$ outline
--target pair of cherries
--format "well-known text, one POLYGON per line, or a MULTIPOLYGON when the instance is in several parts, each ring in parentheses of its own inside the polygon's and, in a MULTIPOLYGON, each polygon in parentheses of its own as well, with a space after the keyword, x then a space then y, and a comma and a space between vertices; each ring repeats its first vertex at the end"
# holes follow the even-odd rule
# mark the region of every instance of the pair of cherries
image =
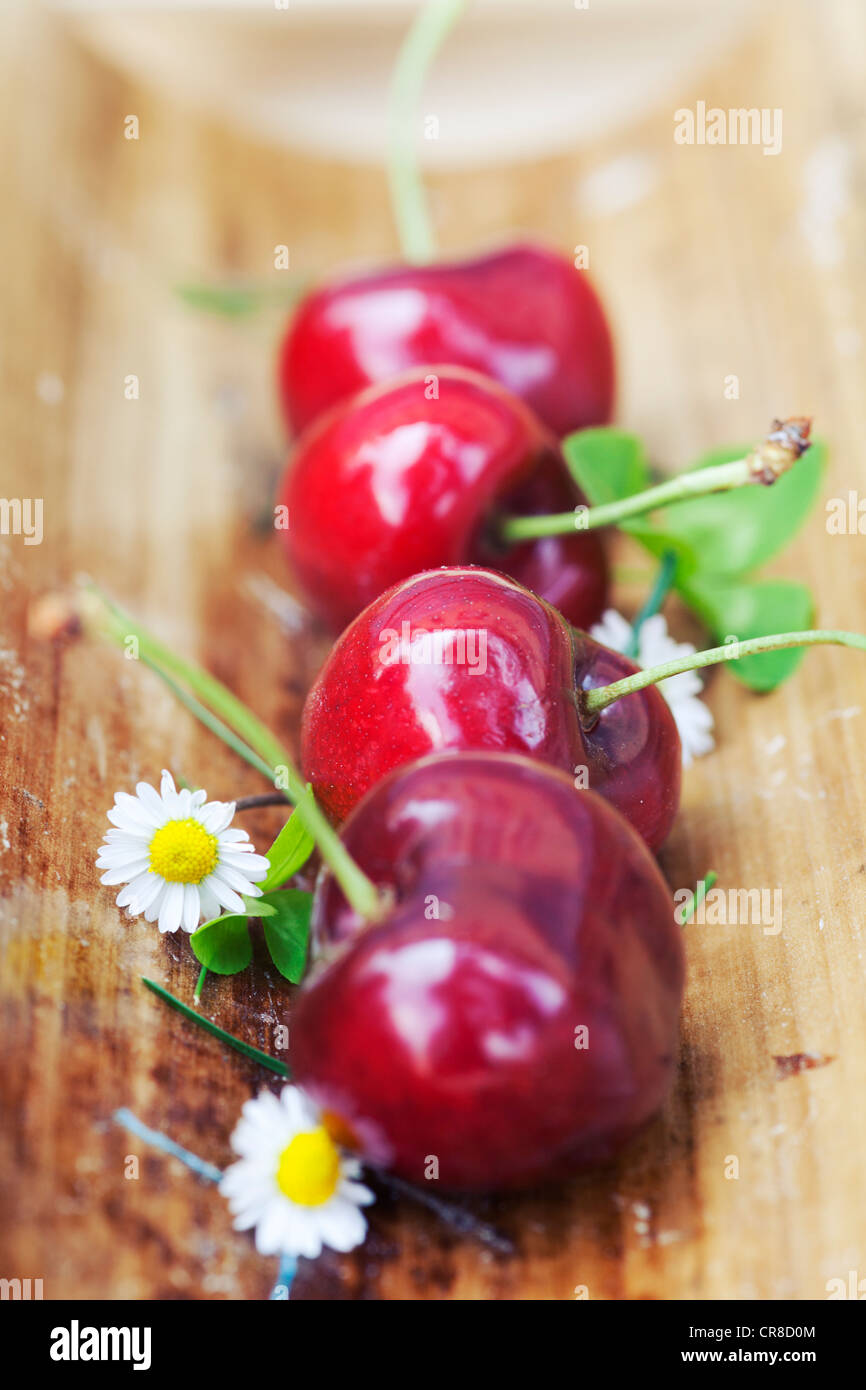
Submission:
POLYGON ((612 391, 611 344, 600 308, 584 279, 557 256, 521 247, 470 266, 407 270, 326 290, 303 305, 282 352, 281 377, 290 420, 303 431, 283 487, 289 556, 310 605, 336 627, 361 614, 341 637, 306 702, 302 735, 303 772, 334 821, 344 819, 343 843, 388 906, 373 922, 358 915, 329 870, 320 877, 314 905, 314 965, 294 1003, 290 1067, 341 1138, 368 1160, 418 1182, 436 1177, 447 1188, 490 1191, 565 1176, 577 1165, 609 1157, 655 1112, 668 1087, 675 1062, 684 968, 669 892, 647 845, 662 842, 677 807, 680 743, 668 706, 653 687, 591 716, 583 693, 637 669, 569 625, 588 626, 604 607, 607 579, 602 550, 590 532, 502 548, 498 517, 569 510, 582 500, 564 467, 556 436, 608 418, 612 391))
POLYGON ((558 255, 532 247, 518 247, 473 263, 404 269, 349 282, 315 293, 299 309, 280 352, 280 386, 288 420, 300 433, 278 499, 288 510, 288 527, 281 531, 295 575, 311 608, 337 632, 391 584, 436 565, 484 564, 506 572, 558 607, 573 624, 588 628, 606 606, 607 572, 602 548, 595 532, 546 537, 506 547, 496 532, 502 515, 539 515, 569 511, 584 500, 565 467, 557 440, 574 429, 607 422, 612 408, 613 364, 610 336, 600 304, 584 275, 558 255))

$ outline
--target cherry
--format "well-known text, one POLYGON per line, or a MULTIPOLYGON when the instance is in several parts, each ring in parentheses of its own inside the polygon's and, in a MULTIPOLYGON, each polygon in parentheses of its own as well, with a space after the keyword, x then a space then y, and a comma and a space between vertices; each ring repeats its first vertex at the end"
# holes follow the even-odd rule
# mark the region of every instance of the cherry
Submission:
POLYGON ((460 368, 444 367, 414 372, 384 387, 376 387, 336 409, 299 441, 281 487, 280 502, 288 508, 288 529, 281 529, 293 568, 309 602, 337 631, 392 583, 436 564, 493 563, 559 606, 569 620, 586 627, 600 615, 606 599, 607 577, 603 551, 596 533, 574 531, 505 547, 494 534, 500 511, 541 514, 572 508, 583 500, 568 473, 556 443, 523 403, 493 382, 460 368))
POLYGON ((611 801, 653 849, 661 845, 670 828, 680 799, 681 747, 673 716, 662 694, 652 685, 588 718, 582 709, 582 693, 637 672, 634 663, 570 627, 557 610, 515 582, 490 570, 459 566, 421 573, 390 589, 367 608, 338 640, 307 698, 302 719, 301 752, 303 773, 330 816, 339 821, 388 771, 418 756, 447 749, 519 752, 559 768, 611 801))
POLYGON ((381 382, 409 368, 449 362, 483 371, 526 400, 558 438, 575 429, 608 422, 612 411, 614 371, 611 337, 600 302, 585 275, 561 255, 535 245, 515 245, 473 261, 396 268, 348 280, 313 292, 297 309, 280 350, 278 366, 279 387, 288 422, 296 432, 305 428, 325 410, 371 383, 381 382))
POLYGON ((415 762, 378 783, 343 828, 343 842, 358 864, 393 900, 385 920, 368 925, 349 905, 328 871, 320 882, 313 908, 317 958, 293 1005, 289 1060, 293 1076, 325 1110, 334 1129, 369 1161, 419 1183, 432 1175, 448 1189, 497 1190, 565 1176, 577 1166, 613 1155, 657 1110, 669 1088, 677 1053, 678 1018, 684 974, 682 945, 666 883, 642 842, 613 808, 591 792, 576 793, 568 777, 524 758, 494 754, 443 755, 415 762))

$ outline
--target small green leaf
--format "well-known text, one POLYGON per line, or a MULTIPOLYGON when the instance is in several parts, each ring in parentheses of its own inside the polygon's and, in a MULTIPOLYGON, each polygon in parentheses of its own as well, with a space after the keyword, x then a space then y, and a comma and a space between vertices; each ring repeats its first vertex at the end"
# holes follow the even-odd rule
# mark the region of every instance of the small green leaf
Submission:
MULTIPOLYGON (((244 915, 247 917, 264 917, 274 915, 275 909, 262 897, 253 897, 246 895, 242 895, 244 906, 244 915)), ((235 915, 233 914, 223 914, 226 915, 235 915)))
MULTIPOLYGON (((731 636, 743 641, 754 637, 809 628, 813 623, 814 608, 812 596, 806 587, 793 581, 775 580, 733 584, 707 576, 695 576, 682 590, 683 597, 712 631, 719 645, 731 636)), ((752 690, 769 692, 791 676, 805 654, 804 649, 791 648, 749 656, 727 663, 729 671, 752 690)))
POLYGON ((308 948, 312 902, 312 894, 299 890, 290 889, 268 894, 268 900, 276 909, 276 914, 263 920, 263 927, 265 940, 274 963, 281 974, 293 983, 299 983, 304 973, 308 948))
POLYGON ((225 915, 206 923, 190 936, 190 942, 196 958, 210 971, 217 974, 228 975, 240 972, 250 964, 252 957, 252 949, 246 916, 240 915, 225 915))
POLYGON ((277 1074, 286 1078, 291 1074, 284 1063, 227 1032, 173 995, 163 987, 146 977, 141 977, 143 983, 146 987, 183 1016, 233 1049, 277 1074))
MULTIPOLYGON (((673 542, 680 553, 691 552, 693 568, 701 573, 729 576, 745 574, 768 561, 788 542, 804 522, 819 495, 826 458, 826 447, 817 441, 792 469, 771 486, 753 485, 676 504, 655 514, 651 532, 664 533, 664 543, 673 542)), ((700 470, 744 457, 749 448, 728 446, 703 456, 692 468, 700 470)), ((645 527, 629 529, 646 545, 645 527)), ((648 547, 659 553, 655 544, 648 547)))
POLYGON ((175 293, 186 305, 197 310, 225 317, 236 318, 252 315, 269 306, 291 307, 304 291, 304 283, 298 283, 283 286, 206 283, 185 283, 175 286, 175 293))
MULTIPOLYGON (((622 523, 621 527, 658 558, 671 551, 677 558, 677 584, 691 574, 708 574, 730 577, 748 572, 774 556, 801 526, 819 495, 827 448, 818 440, 790 471, 770 487, 755 485, 678 503, 646 517, 622 523)), ((563 453, 573 476, 593 506, 615 501, 646 489, 652 483, 640 440, 620 430, 600 428, 578 432, 563 441, 563 453)), ((747 455, 749 446, 726 446, 705 455, 687 471, 715 466, 747 455)))
POLYGON ((652 484, 642 442, 637 437, 620 429, 599 427, 580 431, 566 437, 562 443, 562 450, 568 469, 592 506, 612 502, 644 490, 652 484))
POLYGON ((271 866, 264 881, 259 885, 265 894, 283 884, 301 868, 313 852, 314 842, 295 809, 291 814, 266 854, 271 866))

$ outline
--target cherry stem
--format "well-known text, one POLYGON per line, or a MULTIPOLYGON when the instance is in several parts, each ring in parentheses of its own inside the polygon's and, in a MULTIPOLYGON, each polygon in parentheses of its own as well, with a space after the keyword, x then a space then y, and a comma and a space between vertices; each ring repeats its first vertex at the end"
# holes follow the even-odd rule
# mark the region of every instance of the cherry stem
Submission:
POLYGON ((866 651, 866 635, 837 630, 807 630, 764 636, 740 641, 733 639, 720 646, 673 659, 645 669, 614 683, 583 692, 582 705, 586 714, 597 715, 617 700, 674 676, 722 662, 782 649, 827 644, 843 646, 866 651))
POLYGON ((753 484, 773 485, 810 446, 811 421, 804 417, 792 417, 786 421, 775 420, 768 434, 760 445, 743 458, 714 466, 685 472, 641 492, 610 502, 591 507, 580 505, 568 512, 549 515, 504 518, 501 524, 501 534, 506 543, 512 543, 620 524, 634 517, 664 506, 753 484))
POLYGON ((276 785, 280 784, 340 886, 349 904, 366 920, 375 921, 385 912, 386 900, 353 859, 307 787, 285 747, 239 698, 206 670, 179 656, 131 619, 93 584, 84 586, 82 620, 86 628, 130 651, 130 639, 134 639, 136 655, 161 677, 202 722, 261 771, 276 785))
POLYGON ((389 98, 389 136, 388 175, 393 212, 404 257, 409 263, 424 264, 435 258, 435 247, 428 206, 416 152, 418 110, 422 91, 431 64, 443 42, 464 8, 465 0, 429 0, 421 8, 399 50, 392 73, 389 98))
POLYGON ((747 458, 682 474, 646 490, 615 501, 592 507, 578 506, 568 512, 546 515, 510 517, 503 521, 501 531, 504 541, 511 543, 616 525, 657 508, 715 493, 731 490, 756 481, 751 474, 747 458))
POLYGON ((279 806, 284 806, 289 799, 285 793, 276 792, 257 795, 253 795, 236 799, 235 804, 236 811, 244 811, 261 808, 279 806))

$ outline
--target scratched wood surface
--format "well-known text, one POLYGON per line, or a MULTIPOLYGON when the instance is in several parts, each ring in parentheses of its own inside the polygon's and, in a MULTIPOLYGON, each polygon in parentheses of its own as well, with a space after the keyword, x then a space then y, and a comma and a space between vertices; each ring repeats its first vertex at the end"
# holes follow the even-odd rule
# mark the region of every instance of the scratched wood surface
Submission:
MULTIPOLYGON (((265 1081, 260 1071, 170 1013, 137 983, 144 973, 189 998, 196 969, 187 943, 124 919, 92 866, 113 792, 169 766, 220 799, 262 790, 257 778, 187 717, 147 672, 108 649, 40 644, 27 636, 28 603, 85 569, 172 642, 208 663, 290 741, 326 640, 295 620, 274 536, 258 528, 284 451, 270 380, 279 311, 233 322, 189 310, 172 291, 177 281, 241 274, 282 284, 271 265, 274 244, 289 244, 295 272, 317 275, 341 261, 395 254, 382 173, 323 164, 255 144, 117 74, 35 14, 4 15, 0 87, 3 208, 2 495, 44 498, 44 543, 0 537, 3 1005, 2 1277, 43 1277, 46 1297, 262 1299, 276 1272, 232 1226, 220 1196, 111 1125, 121 1105, 219 1165, 241 1102, 265 1081), (127 114, 140 116, 141 140, 121 138, 127 114), (139 1180, 124 1179, 126 1155, 140 1156, 139 1180), (141 398, 125 399, 124 378, 135 374, 141 398)), ((857 654, 811 654, 794 680, 769 698, 750 697, 723 673, 709 683, 719 747, 687 774, 681 815, 661 862, 673 888, 688 886, 712 867, 724 888, 782 888, 783 928, 774 936, 747 924, 688 929, 689 977, 678 1084, 664 1113, 616 1165, 551 1192, 480 1205, 515 1245, 499 1257, 408 1201, 380 1200, 364 1250, 301 1267, 295 1297, 399 1299, 570 1299, 581 1284, 593 1299, 824 1298, 827 1280, 865 1274, 866 1052, 866 669, 857 654), (831 1061, 800 1073, 773 1060, 811 1051, 831 1061)), ((811 411, 834 448, 826 496, 866 490, 861 414, 864 379, 864 70, 866 10, 853 3, 782 4, 726 59, 678 88, 663 111, 587 151, 527 167, 436 178, 435 205, 442 246, 457 251, 528 228, 566 248, 584 242, 616 326, 621 370, 619 419, 645 435, 657 460, 679 467, 707 445, 758 436, 772 414, 811 411), (784 108, 784 151, 675 146, 670 113, 696 101, 784 108), (724 396, 727 375, 740 378, 739 400, 724 396)), ((812 583, 825 625, 866 628, 866 538, 827 535, 821 511, 774 570, 812 583)), ((261 959, 251 973, 207 985, 206 1012, 265 1049, 290 1008, 290 991, 261 959)), ((261 844, 279 823, 267 810, 246 821, 261 844)))

